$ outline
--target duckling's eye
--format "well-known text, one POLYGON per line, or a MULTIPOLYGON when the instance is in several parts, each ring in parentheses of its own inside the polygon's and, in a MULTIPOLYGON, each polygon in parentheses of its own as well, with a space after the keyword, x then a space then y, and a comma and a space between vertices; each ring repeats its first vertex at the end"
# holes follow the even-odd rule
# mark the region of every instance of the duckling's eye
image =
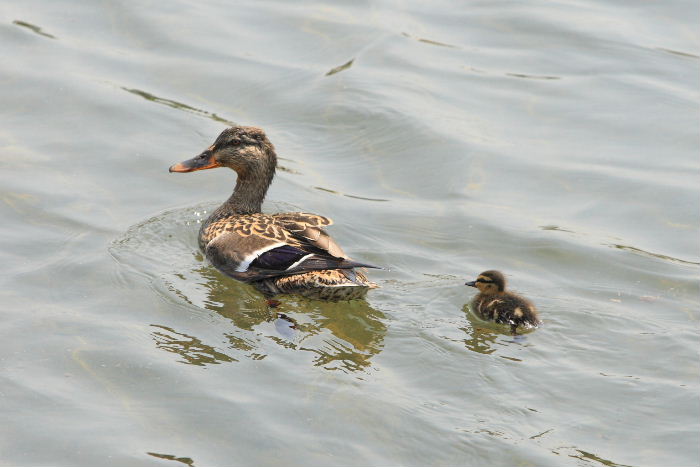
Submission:
POLYGON ((492 284, 493 282, 492 280, 480 279, 482 278, 478 279, 475 281, 477 282, 489 284, 492 284))

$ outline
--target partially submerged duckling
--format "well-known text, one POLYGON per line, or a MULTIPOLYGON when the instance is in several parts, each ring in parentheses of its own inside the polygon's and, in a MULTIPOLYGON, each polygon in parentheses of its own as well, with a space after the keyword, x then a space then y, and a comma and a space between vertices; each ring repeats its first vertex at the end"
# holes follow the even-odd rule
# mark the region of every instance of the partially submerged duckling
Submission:
POLYGON ((481 319, 490 320, 502 324, 510 324, 512 334, 516 335, 517 326, 533 327, 540 324, 536 308, 530 301, 511 292, 506 291, 506 281, 504 276, 500 271, 490 270, 481 273, 475 281, 465 283, 465 285, 476 287, 481 292, 472 300, 471 308, 481 319))

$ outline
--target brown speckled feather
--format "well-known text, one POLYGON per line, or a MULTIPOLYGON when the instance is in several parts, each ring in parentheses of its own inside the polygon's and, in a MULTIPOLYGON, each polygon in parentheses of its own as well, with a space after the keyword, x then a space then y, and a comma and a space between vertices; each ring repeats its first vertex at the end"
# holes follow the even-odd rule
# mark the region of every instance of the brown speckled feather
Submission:
MULTIPOLYGON (((243 215, 235 215, 219 219, 213 219, 211 223, 205 223, 200 232, 200 243, 206 256, 219 270, 238 280, 253 283, 276 277, 279 281, 281 294, 295 287, 299 289, 338 287, 344 285, 353 289, 350 295, 359 293, 359 288, 376 286, 365 280, 366 283, 349 280, 345 274, 334 268, 349 268, 345 264, 350 260, 339 245, 319 226, 332 225, 332 220, 322 216, 306 213, 297 213, 265 214, 258 213, 243 215), (254 267, 251 263, 255 257, 255 253, 281 247, 290 246, 320 258, 325 258, 325 262, 316 261, 314 265, 300 264, 300 268, 308 267, 308 270, 290 271, 270 270, 254 267), (289 274, 294 274, 294 279, 288 279, 289 274), (330 276, 334 280, 327 280, 330 276)), ((261 287, 272 291, 275 287, 261 287)), ((339 289, 334 295, 341 294, 339 289)))
POLYGON ((254 214, 231 216, 205 223, 200 232, 200 245, 205 252, 210 244, 215 240, 221 244, 227 244, 235 249, 241 259, 255 251, 274 244, 285 244, 304 250, 317 250, 337 258, 348 258, 340 246, 320 227, 332 224, 332 219, 313 214, 299 212, 299 213, 264 214, 260 213, 254 214))
POLYGON ((332 220, 322 216, 300 212, 298 213, 287 213, 270 215, 259 213, 254 214, 226 216, 219 219, 211 219, 206 222, 200 232, 200 244, 203 248, 216 237, 227 232, 232 232, 241 237, 258 237, 263 239, 287 243, 294 245, 300 243, 295 237, 307 237, 303 234, 308 231, 307 236, 320 235, 313 232, 322 232, 319 227, 332 225, 332 220))
POLYGON ((273 295, 281 293, 293 293, 315 299, 332 300, 347 300, 364 298, 368 290, 379 287, 374 283, 370 282, 362 272, 355 270, 322 270, 282 277, 278 277, 256 282, 252 284, 266 295, 273 295))

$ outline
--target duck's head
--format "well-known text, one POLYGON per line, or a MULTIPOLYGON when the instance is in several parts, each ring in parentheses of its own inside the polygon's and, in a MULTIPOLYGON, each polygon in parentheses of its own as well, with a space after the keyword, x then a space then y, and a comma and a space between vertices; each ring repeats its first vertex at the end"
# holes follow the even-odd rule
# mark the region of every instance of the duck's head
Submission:
POLYGON ((494 270, 487 270, 489 271, 482 272, 475 281, 464 283, 466 285, 478 288, 482 294, 493 294, 505 291, 506 283, 505 277, 501 272, 494 270))
POLYGON ((240 177, 244 178, 260 176, 264 174, 273 174, 276 166, 276 157, 273 146, 270 142, 262 129, 256 127, 234 126, 225 130, 220 134, 212 145, 200 154, 191 159, 181 162, 170 167, 168 172, 189 172, 220 167, 228 167, 236 171, 240 177))

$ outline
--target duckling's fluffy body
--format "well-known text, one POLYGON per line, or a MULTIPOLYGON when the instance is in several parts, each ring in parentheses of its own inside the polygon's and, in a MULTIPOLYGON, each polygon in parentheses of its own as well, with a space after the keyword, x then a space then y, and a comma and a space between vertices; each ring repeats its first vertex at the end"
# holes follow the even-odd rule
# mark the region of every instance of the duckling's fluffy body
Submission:
POLYGON ((261 214, 261 206, 276 169, 276 154, 273 146, 260 128, 236 126, 223 131, 212 146, 194 158, 172 166, 170 172, 188 172, 219 167, 228 167, 236 171, 238 176, 234 191, 230 198, 212 213, 201 226, 199 234, 199 246, 213 265, 223 273, 237 280, 249 283, 268 296, 283 293, 293 293, 313 298, 333 300, 363 298, 369 289, 378 287, 355 268, 372 266, 351 260, 323 228, 332 224, 332 220, 326 217, 302 212, 271 214, 261 214))
POLYGON ((528 300, 514 293, 505 290, 506 286, 505 276, 498 271, 490 270, 481 273, 476 280, 465 284, 479 289, 480 293, 475 296, 471 303, 471 310, 484 320, 493 321, 500 324, 510 324, 511 332, 514 336, 520 326, 528 328, 538 326, 540 322, 535 306, 528 300))

